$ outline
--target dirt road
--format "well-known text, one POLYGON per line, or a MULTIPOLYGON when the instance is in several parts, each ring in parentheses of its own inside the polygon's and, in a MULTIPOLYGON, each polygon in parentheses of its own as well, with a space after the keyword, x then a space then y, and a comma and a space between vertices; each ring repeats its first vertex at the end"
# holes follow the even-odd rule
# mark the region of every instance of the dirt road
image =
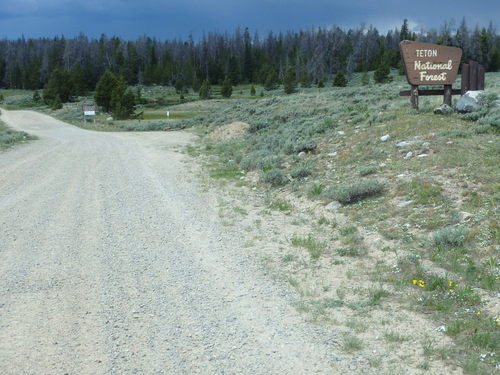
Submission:
POLYGON ((38 136, 39 140, 0 154, 0 373, 5 375, 36 374, 292 374, 331 373, 333 337, 320 328, 305 324, 289 303, 296 297, 289 289, 265 276, 259 262, 241 246, 241 235, 219 224, 214 196, 204 191, 192 174, 194 166, 177 149, 194 139, 189 133, 100 133, 85 131, 33 111, 2 111, 2 120, 11 126, 38 136))

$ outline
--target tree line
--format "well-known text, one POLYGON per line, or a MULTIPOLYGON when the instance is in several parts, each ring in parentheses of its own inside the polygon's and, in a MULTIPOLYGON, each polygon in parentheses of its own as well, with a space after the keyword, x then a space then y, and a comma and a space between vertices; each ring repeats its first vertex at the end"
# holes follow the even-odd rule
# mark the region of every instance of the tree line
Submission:
POLYGON ((410 31, 406 19, 400 27, 382 34, 373 26, 350 29, 333 28, 317 28, 277 34, 271 32, 263 37, 238 28, 232 33, 209 33, 196 41, 191 36, 186 40, 179 39, 162 41, 145 36, 129 41, 103 35, 99 38, 90 38, 82 34, 72 39, 63 37, 31 39, 0 40, 0 88, 42 89, 52 80, 64 82, 64 91, 71 95, 79 95, 95 90, 97 84, 106 71, 111 72, 128 85, 140 84, 149 85, 173 85, 180 92, 189 87, 198 92, 203 84, 222 84, 259 83, 270 89, 283 82, 288 75, 292 75, 305 86, 314 83, 318 84, 339 74, 349 77, 354 72, 403 67, 399 51, 399 42, 406 39, 460 47, 463 51, 463 61, 473 59, 483 65, 488 72, 500 70, 500 38, 493 26, 468 28, 464 18, 458 25, 453 21, 446 21, 440 29, 415 32, 410 31))

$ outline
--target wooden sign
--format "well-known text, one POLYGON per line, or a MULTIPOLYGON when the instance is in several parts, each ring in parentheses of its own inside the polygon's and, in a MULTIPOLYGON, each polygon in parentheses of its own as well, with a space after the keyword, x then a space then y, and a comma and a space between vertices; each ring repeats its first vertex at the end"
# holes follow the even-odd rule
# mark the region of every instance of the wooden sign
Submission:
POLYGON ((83 112, 84 122, 85 120, 86 122, 87 118, 91 118, 95 123, 95 119, 97 108, 95 105, 89 106, 85 106, 85 105, 81 107, 81 108, 83 112))
POLYGON ((460 64, 462 54, 462 50, 459 48, 426 43, 409 41, 405 40, 400 43, 401 54, 405 65, 407 78, 410 85, 452 85, 456 78, 460 64))

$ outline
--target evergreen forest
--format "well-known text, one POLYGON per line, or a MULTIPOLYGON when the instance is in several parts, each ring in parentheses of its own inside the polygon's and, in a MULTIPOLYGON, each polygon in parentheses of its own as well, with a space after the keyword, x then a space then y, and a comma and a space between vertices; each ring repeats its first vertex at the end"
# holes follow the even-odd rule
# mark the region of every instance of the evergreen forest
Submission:
POLYGON ((190 37, 185 40, 158 40, 144 35, 133 42, 103 35, 97 39, 81 35, 70 39, 65 37, 7 40, 0 40, 0 88, 41 89, 48 83, 53 72, 57 70, 57 74, 69 91, 67 95, 80 95, 93 90, 103 74, 108 70, 120 77, 129 85, 172 85, 179 91, 189 88, 198 91, 203 83, 220 84, 227 78, 231 84, 256 83, 272 88, 285 80, 287 73, 294 74, 296 81, 304 85, 317 84, 326 79, 331 79, 339 73, 348 77, 353 73, 386 68, 402 68, 399 46, 400 40, 413 40, 460 47, 464 50, 463 61, 476 60, 488 71, 500 70, 500 37, 491 23, 486 27, 477 26, 470 28, 464 19, 459 23, 447 20, 440 29, 416 32, 410 31, 406 19, 400 27, 382 34, 373 26, 345 30, 338 27, 312 29, 282 33, 272 33, 262 36, 247 29, 238 28, 231 33, 209 32, 197 41, 190 37))

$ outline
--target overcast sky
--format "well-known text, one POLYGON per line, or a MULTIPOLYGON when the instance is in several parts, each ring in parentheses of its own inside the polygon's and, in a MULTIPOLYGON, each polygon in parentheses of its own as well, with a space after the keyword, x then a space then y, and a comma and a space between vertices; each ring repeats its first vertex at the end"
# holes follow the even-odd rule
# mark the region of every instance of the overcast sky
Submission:
POLYGON ((252 33, 257 31, 262 35, 270 31, 275 32, 308 28, 315 26, 328 27, 334 25, 346 28, 372 24, 383 32, 400 25, 406 17, 415 30, 434 28, 439 29, 444 20, 455 19, 458 24, 464 15, 470 28, 476 25, 487 27, 491 20, 497 29, 500 25, 500 0, 342 0, 174 0, 0 0, 0 38, 34 37, 75 36, 81 32, 92 37, 98 37, 103 33, 109 36, 119 36, 126 39, 134 39, 142 34, 160 39, 185 38, 190 34, 196 38, 209 31, 231 31, 238 27, 249 27, 252 33))

